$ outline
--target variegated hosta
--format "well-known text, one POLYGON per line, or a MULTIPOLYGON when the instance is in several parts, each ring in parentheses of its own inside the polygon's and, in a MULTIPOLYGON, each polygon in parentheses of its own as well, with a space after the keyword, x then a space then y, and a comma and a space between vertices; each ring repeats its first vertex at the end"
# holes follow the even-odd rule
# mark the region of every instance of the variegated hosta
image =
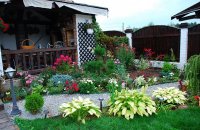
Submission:
POLYGON ((172 87, 168 87, 170 88, 159 88, 156 90, 154 90, 153 95, 158 101, 165 102, 165 103, 177 105, 178 104, 184 104, 186 100, 187 100, 185 96, 186 94, 186 93, 179 90, 179 89, 172 87))
POLYGON ((133 119, 135 114, 137 114, 141 116, 145 115, 147 116, 151 115, 156 112, 156 105, 154 101, 149 97, 144 94, 144 93, 136 91, 137 90, 129 90, 123 89, 121 92, 115 91, 116 96, 115 97, 113 101, 110 99, 108 104, 109 106, 109 114, 112 114, 120 116, 125 116, 126 120, 133 119))
POLYGON ((94 116, 100 117, 101 112, 98 106, 97 106, 88 98, 84 99, 81 97, 77 98, 79 99, 73 99, 72 102, 66 103, 61 104, 60 109, 60 111, 63 113, 63 117, 65 117, 69 116, 76 119, 79 122, 83 122, 81 123, 85 124, 85 118, 89 115, 96 115, 94 116))

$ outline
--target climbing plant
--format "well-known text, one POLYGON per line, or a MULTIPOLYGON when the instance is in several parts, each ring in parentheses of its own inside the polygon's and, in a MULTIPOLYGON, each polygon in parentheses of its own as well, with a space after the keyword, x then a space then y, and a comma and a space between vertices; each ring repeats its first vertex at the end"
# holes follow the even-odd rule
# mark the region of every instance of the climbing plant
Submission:
POLYGON ((190 57, 187 64, 185 68, 185 76, 188 81, 189 79, 189 83, 188 90, 192 95, 199 95, 200 93, 200 55, 194 55, 190 57))

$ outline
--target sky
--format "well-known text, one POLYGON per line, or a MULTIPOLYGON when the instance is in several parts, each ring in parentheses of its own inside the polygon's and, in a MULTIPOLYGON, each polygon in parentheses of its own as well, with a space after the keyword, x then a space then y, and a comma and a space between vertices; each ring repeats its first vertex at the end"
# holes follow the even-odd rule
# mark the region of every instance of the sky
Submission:
MULTIPOLYGON (((100 25, 100 26, 103 31, 110 30, 117 30, 122 31, 124 24, 124 29, 131 28, 140 28, 146 26, 148 26, 151 22, 155 25, 168 25, 172 23, 182 23, 175 19, 171 20, 171 16, 172 16, 189 7, 198 2, 200 1, 198 0, 74 0, 74 2, 105 7, 109 9, 108 16, 102 16, 98 15, 96 16, 97 20, 97 21, 100 25)), ((195 20, 188 20, 183 22, 195 22, 200 23, 200 22, 199 18, 195 20)))

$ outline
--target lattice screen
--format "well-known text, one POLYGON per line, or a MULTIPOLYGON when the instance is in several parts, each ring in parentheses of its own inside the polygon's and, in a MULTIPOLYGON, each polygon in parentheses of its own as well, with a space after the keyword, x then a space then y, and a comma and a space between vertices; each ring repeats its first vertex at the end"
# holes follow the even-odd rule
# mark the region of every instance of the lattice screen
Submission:
POLYGON ((95 41, 94 34, 88 34, 84 28, 84 27, 86 23, 78 23, 78 35, 79 49, 80 63, 82 64, 88 61, 94 60, 95 59, 95 55, 92 52, 92 50, 95 46, 95 41))

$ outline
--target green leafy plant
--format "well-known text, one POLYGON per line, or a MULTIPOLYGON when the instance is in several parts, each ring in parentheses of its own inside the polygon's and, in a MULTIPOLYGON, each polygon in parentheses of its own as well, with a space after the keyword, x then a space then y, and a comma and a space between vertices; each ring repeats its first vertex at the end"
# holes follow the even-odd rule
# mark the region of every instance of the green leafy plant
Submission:
POLYGON ((98 57, 97 58, 103 57, 105 55, 106 51, 107 50, 99 45, 97 45, 94 50, 94 54, 98 57))
POLYGON ((106 61, 106 73, 109 74, 114 73, 116 67, 114 61, 110 59, 106 61))
POLYGON ((150 66, 150 64, 148 60, 143 58, 142 56, 135 64, 136 68, 140 70, 144 70, 149 68, 150 66))
POLYGON ((113 102, 115 95, 115 91, 120 91, 121 90, 121 86, 118 85, 117 80, 118 79, 111 78, 108 80, 108 84, 106 86, 107 90, 110 92, 111 96, 110 97, 113 102))
POLYGON ((25 100, 25 109, 30 112, 30 113, 35 114, 43 107, 44 101, 43 97, 39 94, 37 93, 33 94, 32 94, 26 97, 25 100))
POLYGON ((162 69, 162 72, 167 73, 173 72, 172 71, 173 67, 173 65, 168 62, 164 62, 162 69))
POLYGON ((32 87, 32 93, 36 93, 41 94, 43 93, 45 89, 44 88, 42 85, 38 85, 34 87, 32 87))
POLYGON ((93 73, 100 74, 102 73, 104 68, 104 64, 102 60, 99 60, 95 61, 90 61, 85 64, 84 65, 84 70, 87 72, 93 73))
POLYGON ((70 102, 69 103, 65 103, 61 104, 60 108, 59 106, 61 112, 63 113, 63 117, 69 117, 67 116, 71 117, 79 122, 83 123, 84 125, 85 123, 86 117, 89 115, 93 115, 97 117, 100 117, 101 112, 98 106, 97 106, 88 98, 84 99, 81 97, 77 98, 79 99, 74 99, 70 102))
POLYGON ((97 89, 95 85, 91 79, 84 79, 80 80, 80 81, 78 85, 80 90, 78 91, 81 93, 83 93, 88 94, 97 92, 97 89))
POLYGON ((127 68, 131 67, 132 65, 133 67, 135 56, 134 52, 129 48, 122 47, 117 51, 117 55, 116 53, 118 59, 119 59, 122 64, 127 68))
POLYGON ((134 117, 134 115, 139 114, 137 115, 144 116, 142 115, 148 116, 154 114, 152 113, 156 113, 156 105, 155 103, 150 97, 146 96, 143 92, 139 92, 135 90, 128 90, 122 89, 122 91, 120 92, 116 91, 115 94, 116 95, 113 102, 110 98, 108 105, 109 105, 109 114, 112 114, 120 116, 124 116, 127 120, 135 118, 134 117))
POLYGON ((141 88, 143 86, 149 85, 148 84, 143 75, 142 76, 136 77, 136 79, 134 81, 134 86, 137 88, 141 88))
POLYGON ((190 57, 186 66, 184 70, 185 70, 185 76, 188 81, 189 79, 189 83, 188 90, 192 95, 196 95, 200 94, 200 55, 195 55, 190 57))
POLYGON ((186 93, 179 90, 179 89, 172 87, 168 87, 170 88, 159 88, 156 90, 154 90, 153 95, 158 102, 164 102, 166 104, 180 105, 185 103, 186 99, 187 100, 185 96, 186 94, 186 93))

